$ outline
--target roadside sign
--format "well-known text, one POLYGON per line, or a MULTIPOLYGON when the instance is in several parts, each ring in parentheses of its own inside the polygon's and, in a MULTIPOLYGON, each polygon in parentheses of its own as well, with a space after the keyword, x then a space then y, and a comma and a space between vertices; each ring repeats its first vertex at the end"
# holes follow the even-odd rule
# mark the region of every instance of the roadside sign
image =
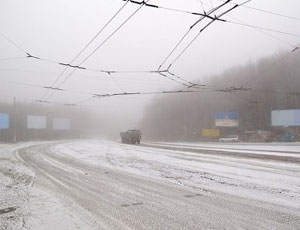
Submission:
POLYGON ((27 116, 27 128, 30 129, 46 129, 47 125, 46 122, 46 117, 44 116, 36 116, 31 115, 27 116))
POLYGON ((53 121, 53 130, 70 130, 71 126, 71 124, 70 119, 62 118, 54 118, 53 121))
POLYGON ((0 113, 0 129, 9 129, 9 114, 4 113, 0 113))
POLYGON ((219 137, 220 135, 220 130, 218 129, 202 129, 202 136, 205 137, 219 137))
POLYGON ((235 112, 230 112, 228 113, 217 113, 215 117, 215 126, 220 127, 238 127, 239 125, 239 114, 235 112))
POLYGON ((300 110, 273 110, 271 114, 272 119, 272 126, 281 126, 285 127, 294 126, 300 126, 300 110))

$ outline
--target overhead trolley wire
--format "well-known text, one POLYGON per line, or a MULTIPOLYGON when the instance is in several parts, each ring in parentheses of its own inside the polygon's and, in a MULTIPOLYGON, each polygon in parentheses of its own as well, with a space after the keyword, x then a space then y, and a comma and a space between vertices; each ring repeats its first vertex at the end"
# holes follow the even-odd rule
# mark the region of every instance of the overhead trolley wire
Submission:
MULTIPOLYGON (((84 100, 79 103, 72 103, 74 104, 66 103, 58 103, 52 102, 48 100, 42 100, 40 99, 31 101, 40 103, 49 104, 59 104, 67 106, 77 106, 91 100, 95 98, 102 98, 120 96, 144 95, 167 94, 193 93, 217 92, 224 93, 249 92, 248 91, 260 92, 258 88, 257 90, 254 89, 242 86, 219 87, 215 86, 212 88, 205 89, 205 88, 199 89, 201 88, 197 88, 198 90, 185 89, 175 90, 156 91, 144 92, 137 91, 135 92, 123 92, 119 93, 99 94, 94 94, 85 92, 81 92, 68 90, 58 88, 54 88, 38 85, 18 82, 4 81, 11 84, 22 85, 31 87, 46 88, 57 91, 63 91, 66 93, 78 93, 86 95, 92 95, 89 98, 84 100)), ((274 91, 274 92, 287 94, 290 95, 296 95, 295 92, 281 92, 274 91)))
MULTIPOLYGON (((2 37, 16 47, 25 54, 27 55, 23 57, 19 57, 15 58, 18 59, 29 58, 47 62, 60 65, 65 66, 68 68, 78 69, 83 70, 94 71, 106 73, 111 74, 125 73, 144 72, 154 73, 156 71, 127 71, 111 70, 107 70, 95 69, 87 68, 81 65, 72 65, 72 63, 65 63, 60 61, 56 61, 44 58, 43 58, 33 55, 20 46, 12 40, 10 39, 6 36, 1 33, 0 34, 1 38, 2 37)), ((240 23, 219 19, 220 21, 227 22, 234 24, 236 24, 249 27, 255 29, 259 29, 273 32, 296 37, 300 37, 300 35, 295 33, 291 33, 273 29, 251 25, 243 22, 240 23)), ((85 48, 88 47, 94 38, 78 53, 78 56, 82 53, 85 48)), ((206 12, 206 17, 210 15, 210 12, 217 8, 215 8, 207 13, 206 12)), ((241 6, 250 1, 243 2, 245 3, 238 5, 241 6)), ((214 20, 216 20, 216 16, 213 16, 214 20)), ((77 59, 77 54, 76 56, 74 59, 77 59)), ((228 0, 226 2, 222 1, 224 3, 228 2, 228 0)), ((126 1, 127 4, 130 1, 126 1)), ((126 0, 121 0, 124 1, 126 0)))
MULTIPOLYGON (((101 72, 110 74, 127 73, 131 73, 154 72, 156 71, 140 71, 132 70, 128 71, 116 70, 112 70, 98 69, 88 68, 84 66, 82 66, 82 64, 77 65, 73 65, 71 64, 53 60, 48 59, 33 55, 27 52, 25 54, 28 56, 21 57, 11 58, 12 60, 15 59, 23 59, 28 58, 51 63, 59 65, 68 67, 69 68, 77 69, 90 71, 101 72)), ((242 22, 242 21, 232 17, 233 16, 227 16, 241 22, 236 22, 228 20, 217 18, 221 16, 219 15, 218 17, 214 19, 225 23, 229 23, 238 25, 260 30, 268 31, 270 32, 277 33, 289 36, 296 37, 300 38, 300 34, 283 31, 254 25, 249 24, 242 22)), ((175 46, 177 46, 177 47, 181 44, 175 46)), ((174 51, 171 52, 174 53, 174 51)))
MULTIPOLYGON (((120 13, 125 7, 128 3, 128 0, 126 0, 125 4, 122 5, 117 11, 107 22, 93 37, 77 54, 71 61, 70 63, 58 63, 67 67, 65 67, 65 68, 59 75, 51 85, 52 88, 59 80, 67 70, 69 67, 76 68, 85 69, 85 68, 78 65, 76 66, 71 64, 90 46, 96 39, 108 26, 120 13)), ((46 96, 46 94, 43 95, 42 98, 46 96)))
POLYGON ((6 36, 4 34, 0 33, 0 36, 8 42, 15 47, 20 51, 21 51, 21 52, 26 54, 28 52, 24 50, 26 49, 24 49, 12 40, 6 36))
POLYGON ((11 57, 9 58, 0 58, 0 62, 10 61, 15 60, 24 59, 28 57, 11 57))
MULTIPOLYGON (((257 11, 268 14, 271 14, 272 15, 281 17, 293 20, 300 21, 300 18, 295 17, 293 16, 287 15, 280 13, 275 12, 268 10, 262 9, 260 8, 247 5, 241 5, 241 7, 246 8, 257 11)), ((223 2, 225 1, 222 0, 217 0, 223 2)), ((231 2, 234 4, 237 4, 233 2, 231 2)))
MULTIPOLYGON (((73 70, 57 88, 58 88, 78 69, 87 69, 81 66, 87 59, 97 51, 101 46, 105 44, 105 42, 113 36, 115 32, 116 32, 140 9, 144 5, 153 7, 153 5, 147 4, 149 3, 142 1, 144 2, 137 3, 141 5, 141 6, 120 26, 103 42, 88 56, 78 65, 77 66, 73 65, 72 64, 72 60, 70 64, 59 62, 58 64, 66 66, 66 69, 70 67, 74 68, 73 70)), ((165 71, 159 71, 155 73, 157 73, 162 76, 187 87, 193 87, 197 85, 178 76, 172 73, 171 74, 169 70, 165 71), (186 82, 186 83, 181 82, 179 80, 186 82), (168 76, 168 74, 170 75, 172 76, 168 76)), ((204 18, 206 17, 213 18, 213 21, 220 19, 215 16, 214 18, 208 15, 212 13, 223 6, 224 5, 231 0, 228 0, 226 3, 219 6, 212 10, 207 14, 203 14, 202 19, 198 20, 195 24, 191 26, 191 29, 204 18)), ((37 57, 30 54, 23 49, 23 50, 27 55, 28 58, 31 58, 39 60, 51 62, 55 62, 50 60, 37 57)), ((80 52, 73 60, 74 60, 82 53, 84 49, 88 47, 91 42, 97 37, 97 34, 90 43, 89 41, 89 43, 80 52)), ((53 85, 57 82, 58 78, 52 85, 46 89, 54 89, 53 85)), ((105 72, 109 74, 110 74, 114 71, 102 71, 100 72, 105 72)), ((154 73, 156 72, 154 71, 149 71, 150 73, 154 73)), ((123 6, 124 8, 128 1, 123 6)), ((48 98, 48 101, 51 96, 51 94, 48 98)), ((123 9, 122 7, 120 10, 123 9)), ((129 1, 132 2, 134 1, 129 1)), ((115 17, 114 15, 113 18, 115 17)), ((51 91, 54 92, 56 91, 51 91)))
POLYGON ((248 6, 243 6, 243 7, 253 10, 259 11, 265 13, 271 14, 277 16, 283 17, 286 18, 293 20, 300 21, 300 18, 295 17, 291 16, 278 13, 267 10, 262 9, 254 7, 248 6))
MULTIPOLYGON (((211 21, 202 28, 199 32, 188 44, 177 56, 174 60, 170 63, 169 68, 175 64, 179 59, 188 49, 196 40, 202 33, 204 30, 208 28, 211 24, 215 22, 215 20, 213 20, 211 21)), ((234 6, 222 13, 215 17, 218 18, 219 18, 225 15, 239 6, 240 5, 236 5, 234 6)))
MULTIPOLYGON (((3 37, 21 51, 27 55, 27 56, 23 58, 29 58, 44 61, 50 62, 65 66, 67 68, 73 68, 73 73, 78 69, 84 70, 88 70, 87 68, 80 66, 84 63, 77 65, 73 65, 72 62, 68 63, 58 62, 47 59, 44 59, 37 56, 32 55, 26 51, 26 50, 19 46, 11 40, 1 34, 0 35, 3 37)), ((147 94, 153 94, 172 93, 195 92, 204 92, 203 90, 199 91, 190 90, 184 89, 186 90, 172 91, 150 92, 132 92, 130 93, 126 92, 114 94, 105 94, 105 97, 114 96, 123 96, 142 94, 140 95, 147 94)), ((184 79, 172 73, 168 70, 158 71, 119 71, 95 70, 109 74, 141 72, 148 73, 156 73, 160 75, 165 75, 170 78, 171 77, 167 75, 171 75, 174 80, 177 78, 183 81, 184 79)), ((91 56, 115 34, 126 22, 130 20, 133 15, 144 5, 148 6, 151 4, 146 4, 143 0, 142 5, 139 1, 140 6, 136 12, 132 15, 119 27, 102 43, 85 59, 87 60, 91 56)), ((229 88, 210 90, 213 92, 227 92, 229 93, 241 91, 248 91, 252 89, 241 87, 227 87, 229 88)), ((218 16, 214 16, 211 22, 207 24, 204 28, 201 29, 200 33, 205 29, 212 23, 217 20, 220 21, 226 21, 220 18, 220 17, 232 10, 238 6, 241 6, 246 3, 245 1, 243 4, 236 5, 229 10, 223 13, 218 16)), ((54 91, 65 91, 59 87, 61 86, 55 87, 54 86, 43 87, 49 90, 54 91)), ((180 83, 187 87, 191 87, 191 82, 187 82, 188 84, 181 82, 180 83)), ((290 33, 283 33, 291 36, 298 36, 298 35, 290 33)), ((52 103, 45 100, 41 100, 38 102, 45 103, 52 103)), ((282 33, 281 31, 272 30, 272 32, 282 33)), ((64 104, 67 105, 73 106, 76 104, 64 104)), ((65 82, 69 76, 61 83, 62 84, 65 82)), ((82 55, 82 51, 78 56, 82 55)), ((126 4, 129 2, 127 0, 126 4)), ((90 45, 88 43, 87 47, 90 45)), ((101 97, 104 95, 100 95, 101 97)))
POLYGON ((215 89, 203 90, 190 90, 184 89, 178 90, 164 91, 160 91, 140 92, 126 92, 107 94, 94 94, 93 97, 96 98, 102 98, 120 96, 124 96, 141 95, 145 95, 164 94, 169 94, 188 93, 194 93, 220 92, 228 93, 241 92, 245 92, 253 90, 251 88, 247 88, 242 86, 238 87, 234 86, 231 86, 231 87, 215 89))
POLYGON ((91 93, 84 92, 80 91, 66 89, 58 88, 54 87, 44 86, 40 84, 28 83, 23 82, 19 82, 8 80, 4 80, 0 79, 0 83, 1 82, 9 84, 18 85, 22 86, 38 88, 42 89, 46 89, 54 91, 60 91, 66 93, 78 94, 85 95, 91 95, 91 93))
MULTIPOLYGON (((226 20, 226 22, 239 25, 241 26, 245 26, 251 28, 252 28, 268 36, 285 44, 293 48, 292 52, 294 52, 300 48, 299 46, 292 45, 292 44, 286 41, 271 34, 266 32, 267 31, 274 32, 272 33, 277 33, 290 36, 299 37, 300 35, 300 34, 291 33, 283 31, 277 30, 259 26, 252 25, 248 24, 241 20, 235 18, 231 16, 227 16, 229 17, 239 22, 239 23, 226 20)), ((245 4, 250 1, 247 1, 240 5, 242 7, 250 8, 256 10, 273 14, 285 17, 290 17, 288 16, 280 14, 277 14, 273 12, 268 11, 253 7, 247 6, 245 4)), ((295 18, 291 17, 290 18, 293 19, 300 20, 300 19, 295 18)), ((234 4, 236 3, 232 2, 230 3, 234 4)), ((222 2, 224 1, 220 0, 218 0, 222 2)))
MULTIPOLYGON (((79 65, 80 67, 83 64, 96 52, 112 38, 121 28, 137 14, 144 5, 142 5, 132 13, 126 20, 111 33, 108 37, 93 50, 79 65)), ((67 79, 71 77, 73 73, 72 73, 67 76, 67 78, 59 85, 62 85, 67 79)), ((146 1, 148 2, 151 0, 146 1)), ((76 69, 73 70, 76 71, 76 69)))
MULTIPOLYGON (((199 19, 191 26, 189 28, 187 31, 175 46, 163 61, 160 65, 158 69, 160 69, 167 61, 170 57, 177 49, 184 40, 196 25, 206 17, 203 16, 199 19)), ((226 2, 222 4, 217 7, 214 8, 207 13, 208 16, 215 12, 216 11, 230 2, 232 0, 227 0, 226 2)))
MULTIPOLYGON (((80 66, 86 62, 90 57, 111 39, 119 30, 135 16, 141 9, 144 5, 145 4, 142 4, 119 26, 101 43, 85 58, 80 62, 79 66, 80 66)), ((57 86, 60 87, 73 75, 73 74, 77 69, 76 67, 71 73, 67 75, 65 79, 57 86)), ((52 96, 51 94, 49 98, 48 96, 48 101, 51 96, 52 96)), ((150 1, 151 0, 147 0, 146 3, 150 1)))
POLYGON ((142 95, 148 95, 163 94, 167 94, 184 93, 202 92, 206 92, 208 91, 203 91, 185 90, 173 90, 171 91, 159 91, 141 92, 129 92, 121 93, 103 94, 94 94, 94 98, 104 98, 108 97, 125 96, 142 95))
POLYGON ((244 26, 252 28, 257 29, 273 32, 286 35, 297 37, 300 37, 300 34, 285 32, 282 31, 269 28, 267 28, 259 26, 252 25, 244 23, 239 22, 235 22, 227 20, 225 21, 228 23, 244 26))
MULTIPOLYGON (((176 12, 190 14, 196 16, 202 16, 208 18, 213 19, 213 16, 211 16, 203 9, 203 13, 197 12, 195 12, 184 10, 172 8, 158 5, 150 4, 145 1, 137 2, 139 1, 129 0, 129 2, 134 3, 132 4, 145 5, 147 7, 159 9, 163 9, 164 10, 176 12)), ((123 1, 127 1, 128 0, 121 0, 123 1)))
POLYGON ((283 34, 293 36, 299 37, 300 35, 289 33, 284 32, 276 30, 264 28, 256 26, 249 25, 247 24, 243 21, 235 18, 231 16, 227 16, 233 19, 238 21, 240 23, 238 23, 227 21, 234 24, 243 25, 245 25, 250 28, 257 30, 257 31, 266 35, 287 45, 293 48, 292 52, 293 52, 300 48, 299 47, 292 44, 267 32, 265 31, 269 31, 283 34))
MULTIPOLYGON (((159 75, 170 80, 175 82, 186 87, 187 87, 191 86, 187 84, 178 80, 173 77, 168 75, 170 73, 167 71, 160 71, 156 73, 158 73, 158 75, 159 75)), ((180 78, 179 78, 180 80, 182 79, 180 78)))
POLYGON ((199 0, 202 7, 203 11, 205 11, 204 5, 202 1, 203 0, 199 0))

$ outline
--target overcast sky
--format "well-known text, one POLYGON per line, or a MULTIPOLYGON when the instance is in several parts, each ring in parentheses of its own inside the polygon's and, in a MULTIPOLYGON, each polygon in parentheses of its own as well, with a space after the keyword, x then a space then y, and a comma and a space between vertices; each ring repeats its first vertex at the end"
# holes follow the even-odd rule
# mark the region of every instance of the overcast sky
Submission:
MULTIPOLYGON (((60 62, 69 63, 76 55, 118 10, 126 2, 119 0, 54 0, 50 1, 40 0, 0 0, 0 32, 30 54, 43 58, 60 62)), ((28 58, 12 60, 1 60, 6 58, 25 57, 25 54, 0 36, 0 94, 2 100, 10 100, 14 95, 22 101, 45 99, 57 103, 78 103, 92 97, 94 93, 102 94, 123 92, 168 90, 178 87, 177 83, 156 74, 124 74, 110 75, 98 72, 78 70, 60 87, 67 91, 54 93, 50 98, 42 86, 51 86, 65 67, 59 65, 28 58)), ((83 66, 93 69, 141 71, 146 70, 156 70, 179 40, 199 16, 160 9, 144 7, 133 17, 106 43, 85 62, 83 66)), ((269 36, 255 29, 229 23, 216 21, 206 30, 172 67, 173 72, 190 81, 203 79, 209 76, 217 74, 229 68, 255 61, 262 57, 274 54, 282 50, 292 50, 294 46, 299 45, 300 37, 268 32, 269 36)), ((225 19, 300 35, 300 21, 268 14, 245 7, 239 7, 223 18, 225 19)), ((125 110, 134 111, 128 114, 131 118, 129 126, 133 125, 137 118, 134 114, 140 114, 144 107, 150 100, 152 96, 132 96, 88 101, 87 105, 92 105, 109 112, 116 111, 120 114, 125 110)), ((245 5, 299 18, 300 2, 296 0, 253 0, 245 5)), ((222 4, 221 0, 150 0, 149 3, 171 8, 195 12, 209 11, 213 7, 222 4)), ((91 45, 73 64, 77 65, 114 31, 125 19, 140 6, 128 3, 117 17, 98 37, 91 45)), ((210 21, 206 19, 199 24, 189 35, 182 47, 210 21)), ((218 11, 220 13, 233 5, 229 5, 218 11)), ((70 68, 61 79, 74 70, 70 68)), ((236 4, 244 1, 237 0, 236 4)))

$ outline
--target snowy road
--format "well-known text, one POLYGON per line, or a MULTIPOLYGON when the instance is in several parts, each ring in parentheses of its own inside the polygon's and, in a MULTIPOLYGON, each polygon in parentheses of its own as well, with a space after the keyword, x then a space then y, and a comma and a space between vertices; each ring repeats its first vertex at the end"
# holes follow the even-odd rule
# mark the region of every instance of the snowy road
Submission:
MULTIPOLYGON (((16 151, 16 157, 34 172, 33 188, 41 190, 57 201, 60 206, 50 212, 58 212, 61 220, 56 216, 55 221, 69 222, 55 229, 150 229, 300 229, 300 146, 274 146, 212 145, 194 145, 167 143, 146 143, 140 146, 128 145, 106 141, 90 140, 92 141, 77 141, 62 143, 47 143, 23 147, 16 151)), ((51 219, 43 220, 48 215, 39 215, 33 212, 30 217, 24 219, 24 228, 31 229, 52 229, 51 219)), ((42 209, 50 210, 49 206, 58 205, 45 201, 42 209)))

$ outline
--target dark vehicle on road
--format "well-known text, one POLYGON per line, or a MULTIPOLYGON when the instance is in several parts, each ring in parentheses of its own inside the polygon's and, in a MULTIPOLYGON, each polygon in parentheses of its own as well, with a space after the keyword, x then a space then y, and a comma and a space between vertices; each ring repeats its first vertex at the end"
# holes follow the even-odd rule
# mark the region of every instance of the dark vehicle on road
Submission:
POLYGON ((122 143, 131 144, 140 144, 141 136, 142 132, 140 130, 132 129, 133 130, 129 130, 125 132, 121 132, 120 134, 121 140, 122 143))

